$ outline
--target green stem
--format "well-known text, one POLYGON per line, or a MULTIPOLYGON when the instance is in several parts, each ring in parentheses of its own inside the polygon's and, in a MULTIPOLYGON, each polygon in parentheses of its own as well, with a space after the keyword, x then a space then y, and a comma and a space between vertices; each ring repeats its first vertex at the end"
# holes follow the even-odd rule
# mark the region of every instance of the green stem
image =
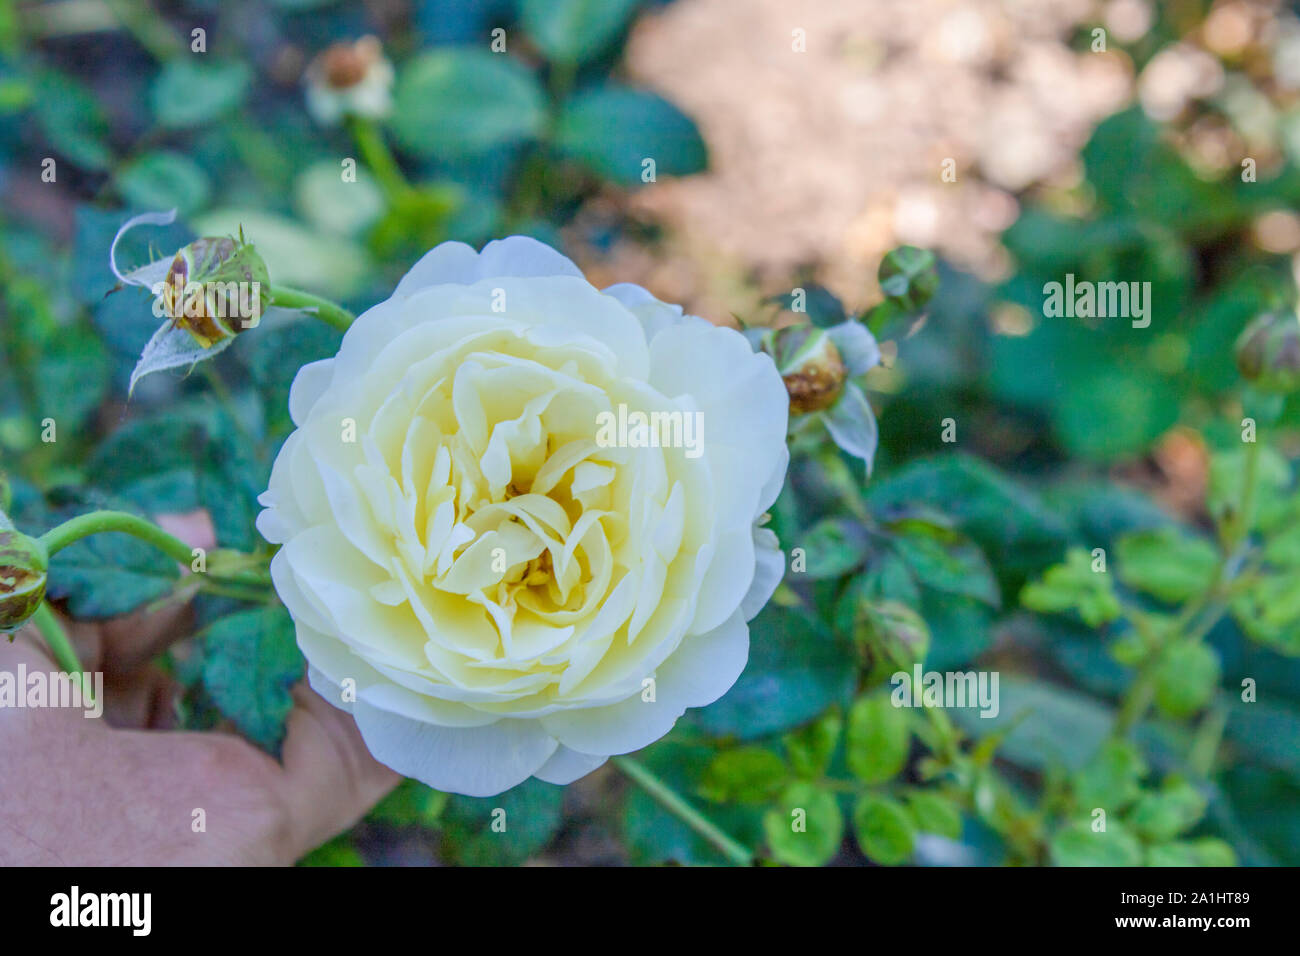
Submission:
POLYGON ((1220 701, 1216 701, 1204 717, 1196 732, 1188 759, 1189 768, 1194 775, 1201 779, 1208 778, 1213 767, 1222 740, 1228 717, 1228 708, 1220 701))
POLYGON ((42 601, 33 617, 33 622, 45 641, 59 667, 68 674, 76 676, 82 686, 83 699, 88 703, 93 702, 93 693, 75 650, 66 632, 48 604, 42 601))
POLYGON ((353 314, 330 300, 310 293, 285 286, 277 285, 272 289, 271 304, 275 307, 290 309, 297 309, 309 312, 336 329, 346 332, 356 318, 353 314))
MULTIPOLYGON (((127 512, 102 510, 74 517, 45 533, 39 540, 51 557, 77 541, 96 533, 115 532, 128 534, 156 548, 182 565, 190 566, 194 557, 194 548, 147 520, 127 512)), ((257 586, 266 582, 267 576, 265 572, 255 568, 236 568, 228 572, 214 573, 214 577, 218 577, 233 583, 241 583, 257 586)))
POLYGON ((347 118, 347 125, 366 165, 368 166, 390 203, 409 192, 411 188, 377 127, 371 120, 353 115, 347 118))
POLYGON ((204 581, 202 587, 203 592, 217 596, 230 598, 251 603, 262 604, 270 600, 272 592, 266 588, 255 588, 251 586, 235 585, 214 581, 204 581))
POLYGON ((179 563, 189 565, 193 558, 192 547, 147 520, 126 512, 105 510, 92 512, 74 517, 47 532, 40 539, 51 557, 59 551, 87 536, 98 533, 115 531, 129 534, 157 548, 179 563))
POLYGON ((1116 737, 1125 736, 1145 715, 1154 698, 1156 688, 1155 661, 1159 661, 1159 653, 1151 655, 1140 670, 1138 675, 1124 696, 1113 731, 1116 737))
POLYGON ((1152 649, 1140 667, 1137 677, 1124 696, 1113 731, 1114 736, 1124 736, 1144 718, 1155 696, 1156 672, 1166 648, 1172 643, 1183 638, 1192 644, 1201 641, 1226 610, 1234 582, 1228 572, 1231 560, 1250 533, 1258 473, 1258 441, 1247 446, 1240 501, 1236 511, 1227 516, 1220 539, 1220 552, 1211 583, 1198 597, 1187 605, 1164 632, 1158 646, 1152 649))
POLYGON ((165 62, 185 52, 187 44, 168 27, 164 21, 151 10, 147 4, 141 4, 127 0, 104 0, 104 4, 111 12, 114 18, 158 61, 165 62))
POLYGON ((738 866, 750 866, 754 860, 754 854, 719 828, 693 807, 674 790, 635 759, 625 756, 612 757, 612 762, 662 806, 675 815, 718 850, 722 855, 738 866))
POLYGON ((1232 554, 1247 536, 1251 528, 1257 479, 1259 455, 1258 435, 1256 441, 1247 444, 1243 481, 1242 497, 1238 511, 1233 517, 1224 547, 1225 554, 1232 554))

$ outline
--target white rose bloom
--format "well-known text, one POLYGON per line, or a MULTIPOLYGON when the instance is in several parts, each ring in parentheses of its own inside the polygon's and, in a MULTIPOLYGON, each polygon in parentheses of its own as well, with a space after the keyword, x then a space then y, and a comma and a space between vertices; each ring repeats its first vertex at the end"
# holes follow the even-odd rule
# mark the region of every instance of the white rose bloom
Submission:
POLYGON ((748 660, 748 623, 773 593, 785 566, 774 533, 759 526, 785 480, 788 396, 774 364, 736 332, 687 315, 631 284, 595 290, 568 259, 533 239, 515 237, 487 244, 481 253, 462 243, 443 243, 420 260, 388 299, 357 318, 335 358, 302 367, 291 389, 290 410, 296 426, 277 457, 257 528, 280 548, 271 565, 275 588, 293 616, 314 689, 351 713, 376 759, 439 790, 478 796, 497 794, 533 776, 560 785, 582 777, 613 755, 636 751, 665 735, 687 708, 710 704, 732 687, 748 660), (625 413, 675 413, 685 432, 649 436, 631 430, 620 447, 600 438, 600 426, 623 405, 625 413), (689 444, 694 423, 702 424, 702 442, 689 444))

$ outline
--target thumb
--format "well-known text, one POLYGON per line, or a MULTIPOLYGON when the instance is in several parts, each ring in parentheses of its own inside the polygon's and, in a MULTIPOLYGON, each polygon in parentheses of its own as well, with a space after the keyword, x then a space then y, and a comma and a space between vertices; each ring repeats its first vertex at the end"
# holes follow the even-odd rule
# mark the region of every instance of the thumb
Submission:
POLYGON ((305 681, 294 688, 295 707, 289 716, 282 751, 283 773, 283 798, 292 810, 292 847, 298 858, 353 825, 403 778, 371 757, 351 715, 332 706, 312 690, 305 681))

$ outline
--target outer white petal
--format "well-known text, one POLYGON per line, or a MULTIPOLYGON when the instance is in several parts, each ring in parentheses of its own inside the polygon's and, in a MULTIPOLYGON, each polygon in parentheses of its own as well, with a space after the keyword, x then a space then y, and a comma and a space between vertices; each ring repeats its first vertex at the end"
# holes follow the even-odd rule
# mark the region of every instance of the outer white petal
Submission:
POLYGON ((741 603, 741 611, 746 620, 752 620, 767 603, 783 578, 785 567, 785 560, 775 533, 769 529, 755 527, 753 531, 756 557, 756 572, 748 592, 741 603))
POLYGON ((758 506, 760 515, 771 507, 779 496, 784 485, 789 463, 789 450, 787 445, 779 462, 760 491, 758 506))
POLYGON ((759 501, 783 475, 789 459, 786 443, 789 397, 782 379, 769 355, 754 353, 746 339, 736 331, 701 322, 676 325, 663 329, 650 343, 651 366, 649 382, 669 397, 691 395, 702 415, 704 429, 703 452, 714 473, 715 483, 720 489, 720 520, 725 528, 742 521, 747 526, 767 507, 759 501))
POLYGON ((340 685, 335 683, 323 672, 309 662, 307 673, 309 686, 321 697, 335 707, 348 713, 352 713, 353 703, 344 699, 340 685))
POLYGON ((663 330, 676 325, 706 323, 704 319, 694 316, 685 316, 680 306, 661 302, 641 286, 630 283, 621 283, 607 287, 603 292, 619 301, 631 311, 641 322, 644 329, 647 342, 652 341, 663 330))
POLYGON ((607 761, 607 757, 580 753, 564 746, 560 746, 548 761, 534 774, 537 778, 549 783, 560 785, 568 784, 592 772, 607 761))
POLYGON ((564 275, 585 278, 582 272, 570 259, 546 244, 527 236, 513 236, 487 243, 479 255, 477 280, 501 277, 542 277, 564 275))
POLYGON ((273 499, 268 491, 259 495, 258 501, 266 508, 255 518, 255 527, 265 540, 273 544, 282 544, 292 536, 293 530, 285 520, 280 511, 275 508, 273 499))
POLYGON ((750 591, 756 571, 755 541, 751 524, 743 524, 732 528, 724 529, 718 538, 715 553, 699 584, 699 593, 692 630, 696 632, 706 632, 720 626, 736 612, 750 591))
POLYGON ((686 638, 681 647, 660 667, 656 680, 657 690, 661 695, 666 687, 669 694, 683 698, 687 707, 701 707, 712 703, 721 697, 735 684, 747 662, 749 650, 749 631, 743 615, 739 611, 711 632, 686 638))
POLYGON ((394 292, 394 297, 408 296, 424 288, 444 284, 469 284, 473 282, 478 253, 470 246, 462 242, 444 242, 435 247, 423 256, 408 272, 399 283, 394 292))
POLYGON ((582 273, 569 259, 547 245, 529 237, 515 236, 488 243, 480 254, 467 244, 459 242, 445 242, 436 247, 419 260, 399 283, 393 296, 404 297, 428 287, 444 284, 468 285, 484 279, 500 277, 540 277, 562 275, 582 277, 582 273))
POLYGON ((304 365, 299 370, 292 383, 289 396, 289 409, 291 418, 295 425, 301 427, 310 413, 311 409, 327 388, 332 380, 334 365, 333 357, 304 365))
POLYGON ((589 754, 620 754, 639 750, 665 735, 688 707, 703 706, 721 697, 737 680, 747 660, 749 644, 748 627, 738 611, 721 626, 705 634, 689 636, 659 668, 655 676, 655 702, 646 701, 638 694, 616 704, 600 707, 558 712, 542 718, 541 723, 567 747, 589 754))
POLYGON ((498 794, 524 781, 542 768, 560 745, 535 721, 507 719, 479 727, 448 728, 418 721, 377 708, 359 698, 353 709, 359 730, 372 756, 398 773, 418 780, 438 790, 478 797, 498 794))

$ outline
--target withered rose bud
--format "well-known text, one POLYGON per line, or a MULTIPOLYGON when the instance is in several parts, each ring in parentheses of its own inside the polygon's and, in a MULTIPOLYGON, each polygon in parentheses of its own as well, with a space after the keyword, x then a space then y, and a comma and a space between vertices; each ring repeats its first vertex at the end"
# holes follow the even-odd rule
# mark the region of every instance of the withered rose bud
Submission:
POLYGON ((770 340, 770 351, 782 376, 790 397, 790 414, 796 415, 825 410, 835 403, 841 392, 848 375, 848 370, 836 346, 824 330, 811 325, 785 327, 775 331, 770 340))
POLYGON ((45 595, 48 561, 45 549, 39 542, 14 530, 0 530, 0 633, 9 634, 23 626, 37 610, 45 595))
POLYGON ((1238 338, 1235 348, 1237 366, 1243 377, 1261 391, 1282 393, 1294 391, 1300 387, 1300 316, 1284 309, 1265 313, 1252 320, 1238 338))
POLYGON ((258 325, 263 311, 269 300, 270 280, 267 268, 255 248, 241 237, 201 237, 177 252, 157 293, 162 314, 172 319, 175 327, 186 330, 205 348, 258 325))
POLYGON ((333 125, 347 114, 376 119, 386 116, 391 111, 391 90, 394 78, 393 68, 384 56, 379 40, 373 36, 365 36, 351 43, 343 42, 334 44, 317 55, 308 66, 305 75, 308 109, 317 121, 325 125, 333 125))

